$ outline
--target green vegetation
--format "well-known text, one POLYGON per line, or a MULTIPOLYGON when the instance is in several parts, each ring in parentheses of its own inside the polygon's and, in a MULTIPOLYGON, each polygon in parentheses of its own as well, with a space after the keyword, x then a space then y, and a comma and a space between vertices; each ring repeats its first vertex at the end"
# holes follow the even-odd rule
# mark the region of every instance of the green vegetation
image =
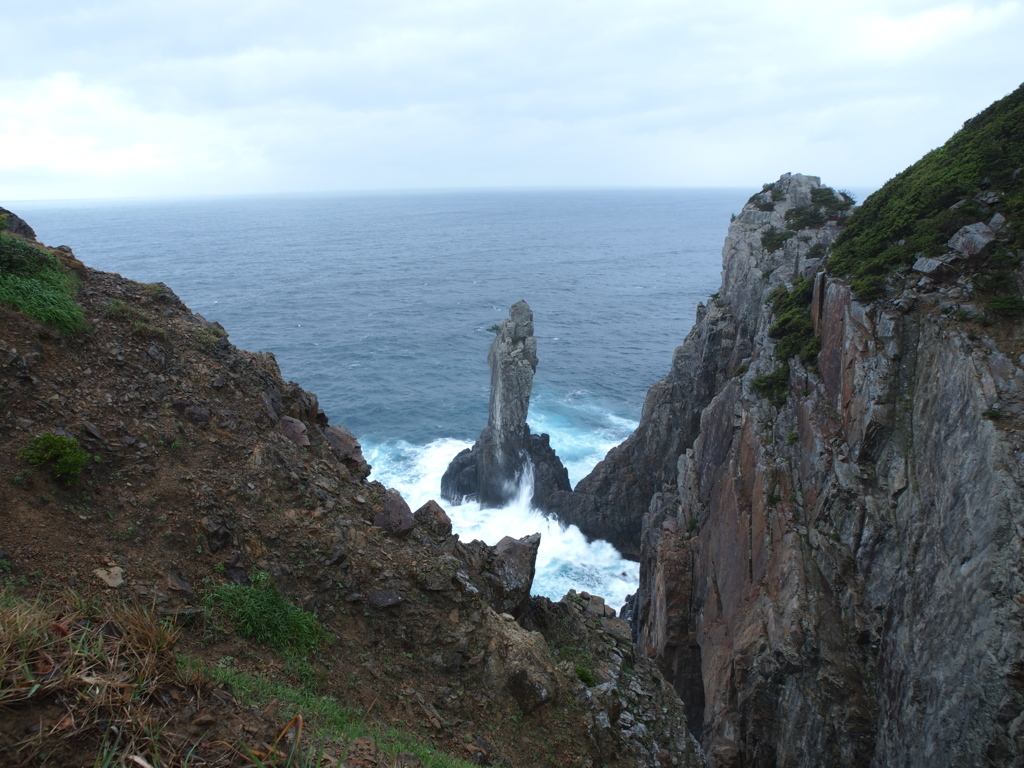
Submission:
POLYGON ((226 584, 216 586, 207 597, 208 604, 221 608, 231 621, 235 630, 241 637, 267 644, 284 651, 307 653, 313 651, 330 639, 330 635, 314 615, 296 607, 277 591, 266 572, 255 572, 252 577, 252 585, 226 584))
POLYGON ((785 404, 788 392, 788 382, 790 369, 788 364, 784 364, 773 372, 755 377, 752 384, 754 391, 767 399, 775 406, 780 407, 785 404))
POLYGON ((780 230, 772 225, 761 236, 762 247, 769 252, 773 252, 780 249, 785 243, 789 239, 797 233, 791 229, 780 230))
POLYGON ((854 198, 846 192, 837 192, 827 186, 811 190, 811 203, 806 205, 793 207, 786 212, 785 217, 787 224, 790 228, 798 230, 820 228, 828 221, 837 219, 854 205, 854 198))
POLYGON ((0 302, 20 312, 50 325, 66 336, 71 336, 88 328, 82 310, 72 299, 78 288, 77 278, 67 270, 58 258, 44 249, 5 232, 0 232, 0 302))
POLYGON ((591 669, 588 667, 580 664, 576 664, 575 667, 577 678, 590 688, 596 684, 596 680, 591 669))
POLYGON ((961 227, 991 217, 993 209, 989 203, 998 200, 998 208, 1013 226, 1011 241, 1004 246, 1009 254, 1024 246, 1024 173, 1018 169, 1024 168, 1024 85, 968 121, 945 145, 933 151, 894 178, 867 199, 835 242, 827 267, 832 273, 848 277, 858 298, 868 301, 883 296, 888 278, 901 267, 911 265, 919 255, 935 257, 945 252, 947 242, 961 227))
POLYGON ((70 485, 78 481, 82 469, 89 463, 91 455, 80 447, 74 438, 45 433, 31 439, 30 446, 19 451, 18 457, 35 466, 48 465, 58 480, 70 485))
POLYGON ((343 706, 333 697, 316 695, 284 685, 221 667, 212 668, 185 657, 180 657, 179 662, 183 668, 210 678, 215 684, 228 686, 243 703, 263 709, 276 699, 280 707, 279 713, 293 718, 301 712, 320 739, 352 739, 371 734, 375 737, 378 747, 394 754, 406 750, 418 756, 427 768, 456 768, 469 767, 469 763, 449 756, 417 740, 407 733, 392 728, 378 729, 365 725, 365 715, 355 709, 343 706))
POLYGON ((782 360, 787 360, 796 354, 808 370, 817 371, 817 356, 821 348, 820 339, 815 335, 809 309, 813 293, 813 278, 797 280, 790 290, 780 286, 768 297, 773 309, 775 322, 769 330, 769 336, 777 341, 777 357, 782 360))

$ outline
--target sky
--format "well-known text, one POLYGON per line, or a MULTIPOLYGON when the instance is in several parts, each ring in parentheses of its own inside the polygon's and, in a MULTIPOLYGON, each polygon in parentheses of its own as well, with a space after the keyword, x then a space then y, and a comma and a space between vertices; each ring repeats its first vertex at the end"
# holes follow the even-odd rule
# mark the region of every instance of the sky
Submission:
POLYGON ((832 0, 289 0, 48 0, 39 4, 4 0, 0 28, 0 200, 177 197, 374 190, 498 188, 758 187, 785 172, 809 173, 838 188, 875 188, 945 140, 967 119, 1024 81, 1024 1, 832 0))

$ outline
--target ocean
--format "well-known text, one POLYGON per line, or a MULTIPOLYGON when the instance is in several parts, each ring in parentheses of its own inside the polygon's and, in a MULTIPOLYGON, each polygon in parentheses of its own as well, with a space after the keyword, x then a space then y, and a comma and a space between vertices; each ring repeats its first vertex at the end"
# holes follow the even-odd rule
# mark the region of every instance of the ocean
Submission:
MULTIPOLYGON (((374 470, 372 478, 399 490, 414 508, 439 495, 440 477, 451 458, 474 440, 487 421, 489 381, 486 353, 493 335, 487 329, 508 315, 510 305, 524 298, 533 309, 539 359, 528 421, 533 431, 548 433, 574 484, 636 427, 646 389, 669 370, 672 354, 694 323, 696 306, 719 286, 722 246, 731 216, 754 190, 687 189, 679 190, 414 192, 149 201, 93 201, 2 203, 28 221, 47 245, 68 244, 87 265, 139 281, 167 283, 193 310, 224 325, 237 347, 274 352, 284 376, 315 392, 332 423, 342 423, 357 435, 374 470)), ((502 536, 543 533, 534 592, 559 599, 570 587, 601 595, 616 607, 636 588, 639 568, 604 541, 588 542, 575 527, 565 528, 529 507, 530 488, 524 488, 516 502, 501 510, 481 510, 475 503, 446 508, 460 537, 496 543, 502 536)))

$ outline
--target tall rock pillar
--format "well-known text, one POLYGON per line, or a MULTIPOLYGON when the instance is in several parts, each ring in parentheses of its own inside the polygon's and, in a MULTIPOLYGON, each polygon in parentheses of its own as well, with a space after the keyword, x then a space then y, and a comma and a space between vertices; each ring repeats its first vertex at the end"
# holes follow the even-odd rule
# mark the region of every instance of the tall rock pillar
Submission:
POLYGON ((535 471, 534 504, 540 506, 551 491, 570 491, 567 472, 550 447, 546 435, 532 435, 526 422, 534 374, 538 363, 532 311, 524 300, 511 306, 509 318, 501 322, 488 352, 491 379, 488 423, 472 448, 461 452, 451 463, 442 478, 441 495, 448 503, 459 504, 470 497, 487 507, 501 507, 513 499, 523 473, 531 464, 535 471))

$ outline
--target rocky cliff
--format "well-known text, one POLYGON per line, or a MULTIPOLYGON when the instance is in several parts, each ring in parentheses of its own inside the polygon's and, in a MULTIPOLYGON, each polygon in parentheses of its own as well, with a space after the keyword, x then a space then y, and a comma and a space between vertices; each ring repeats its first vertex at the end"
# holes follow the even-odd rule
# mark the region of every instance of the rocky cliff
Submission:
POLYGON ((370 469, 353 434, 329 421, 314 395, 283 379, 272 355, 238 350, 221 327, 194 314, 163 284, 144 285, 90 269, 69 252, 34 243, 19 224, 17 232, 0 231, 0 703, 0 765, 253 765, 252 755, 267 765, 451 765, 696 766, 703 762, 701 750, 686 730, 684 705, 650 660, 632 652, 629 626, 596 598, 572 595, 557 603, 530 596, 539 536, 503 540, 495 546, 460 540, 443 509, 432 501, 413 513, 398 492, 367 480, 370 469))
POLYGON ((547 435, 533 435, 527 421, 533 378, 538 361, 536 340, 533 334, 533 314, 525 300, 511 306, 510 316, 495 327, 496 336, 489 349, 487 358, 491 373, 488 423, 473 446, 459 453, 451 462, 441 480, 441 497, 456 506, 469 497, 486 507, 502 507, 515 497, 526 472, 532 474, 534 506, 547 510, 552 494, 571 490, 567 471, 551 447, 547 435))
POLYGON ((1020 573, 1024 527, 1024 335, 1020 326, 1024 216, 1024 89, 969 122, 951 142, 896 178, 850 218, 849 199, 810 177, 787 174, 750 199, 731 225, 723 252, 723 283, 674 357, 670 375, 650 389, 638 431, 579 484, 567 517, 639 554, 642 581, 629 609, 638 646, 660 666, 687 703, 691 729, 702 738, 710 766, 963 766, 1024 764, 1024 581, 1020 573))

